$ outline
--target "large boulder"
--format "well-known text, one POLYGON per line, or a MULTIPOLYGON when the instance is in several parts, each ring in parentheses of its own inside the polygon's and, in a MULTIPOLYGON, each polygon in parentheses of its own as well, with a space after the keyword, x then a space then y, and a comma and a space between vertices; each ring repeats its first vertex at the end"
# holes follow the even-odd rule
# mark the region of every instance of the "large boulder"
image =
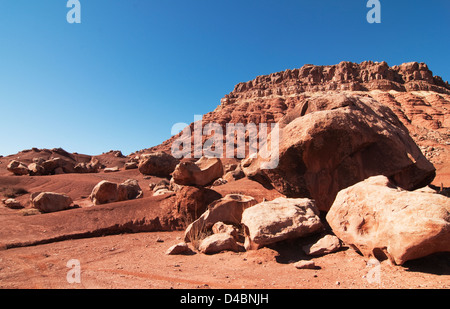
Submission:
POLYGON ((12 160, 7 166, 7 170, 15 175, 19 176, 24 175, 28 175, 29 173, 28 167, 25 164, 15 160, 12 160))
POLYGON ((359 251, 366 257, 382 259, 388 258, 395 263, 400 265, 409 260, 426 256, 436 252, 450 251, 450 198, 437 194, 417 191, 413 192, 404 190, 396 186, 386 176, 375 176, 339 192, 326 218, 333 231, 343 242, 359 251))
POLYGON ((241 221, 242 214, 247 208, 257 204, 257 202, 253 197, 237 194, 229 194, 224 197, 211 203, 206 211, 196 220, 188 226, 185 232, 185 241, 190 241, 198 236, 198 234, 211 229, 215 223, 220 222, 239 225, 241 221))
POLYGON ((210 184, 223 175, 223 166, 221 160, 218 158, 214 158, 202 157, 196 162, 191 162, 189 161, 178 164, 172 174, 175 183, 182 185, 199 186, 204 186, 210 184))
POLYGON ((42 192, 32 199, 32 203, 33 207, 41 211, 46 213, 59 211, 64 210, 70 208, 71 204, 73 203, 72 199, 68 196, 64 194, 60 194, 51 192, 42 192))
POLYGON ((305 198, 301 199, 285 198, 281 197, 271 201, 263 202, 244 210, 241 222, 244 227, 245 237, 245 249, 254 249, 288 239, 293 239, 305 236, 310 235, 323 229, 323 225, 320 220, 319 215, 319 211, 312 200, 305 198))
POLYGON ((120 184, 104 180, 100 182, 94 187, 92 192, 90 198, 94 205, 106 204, 109 203, 128 200, 140 198, 143 196, 143 192, 136 180, 130 179, 120 184))
POLYGON ((97 205, 109 203, 118 201, 119 194, 118 190, 118 186, 117 183, 112 182, 104 180, 103 180, 96 185, 91 193, 90 198, 95 206, 96 205, 97 205))
POLYGON ((171 155, 164 152, 157 152, 143 155, 139 163, 138 168, 139 172, 145 175, 151 175, 161 177, 169 177, 172 172, 173 172, 179 161, 171 155))
MULTIPOLYGON (((281 119, 279 123, 279 149, 275 149, 271 157, 278 156, 278 167, 271 169, 264 169, 260 167, 265 161, 260 156, 244 168, 246 175, 258 181, 270 183, 280 192, 289 197, 306 197, 314 199, 318 208, 323 211, 328 211, 339 191, 371 176, 384 175, 393 180, 396 185, 408 190, 412 190, 425 186, 431 182, 435 175, 435 168, 424 156, 409 134, 407 130, 390 108, 372 99, 356 95, 342 94, 330 94, 325 96, 313 97, 281 119)), ((268 141, 275 142, 274 135, 268 141)))

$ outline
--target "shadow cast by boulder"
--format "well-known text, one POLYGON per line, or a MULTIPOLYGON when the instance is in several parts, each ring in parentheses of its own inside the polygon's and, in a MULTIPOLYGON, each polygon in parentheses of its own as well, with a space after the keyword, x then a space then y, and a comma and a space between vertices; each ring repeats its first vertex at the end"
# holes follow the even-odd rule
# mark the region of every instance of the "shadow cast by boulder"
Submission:
POLYGON ((408 271, 415 272, 420 272, 438 275, 450 275, 450 252, 440 252, 442 253, 437 253, 421 258, 413 260, 408 261, 403 265, 408 271))

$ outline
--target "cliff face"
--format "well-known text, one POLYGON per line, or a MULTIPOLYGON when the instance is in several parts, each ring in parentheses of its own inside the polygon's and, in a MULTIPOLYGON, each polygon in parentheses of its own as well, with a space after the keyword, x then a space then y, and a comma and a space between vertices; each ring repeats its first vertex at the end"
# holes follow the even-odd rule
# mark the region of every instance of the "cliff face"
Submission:
MULTIPOLYGON (((237 84, 232 92, 224 96, 219 105, 215 110, 203 116, 203 125, 212 122, 221 124, 225 128, 226 123, 276 123, 289 112, 304 105, 314 97, 328 93, 339 93, 356 94, 369 97, 389 106, 409 131, 414 140, 421 148, 427 157, 435 164, 445 164, 450 143, 450 86, 448 82, 444 82, 441 77, 435 76, 425 63, 412 62, 390 67, 386 62, 376 62, 366 61, 361 63, 343 62, 336 65, 326 66, 305 65, 299 69, 288 70, 267 75, 259 76, 250 81, 237 84)), ((171 144, 179 136, 175 136, 160 145, 144 151, 170 151, 171 144)))
POLYGON ((392 90, 404 92, 409 91, 432 91, 440 93, 450 94, 450 84, 446 83, 438 76, 434 76, 425 63, 413 62, 391 67, 385 62, 375 62, 367 61, 360 63, 342 62, 336 65, 328 66, 322 66, 306 65, 299 69, 289 70, 256 77, 254 80, 237 84, 232 92, 224 97, 221 101, 222 105, 232 104, 243 99, 265 97, 272 95, 289 96, 306 92, 329 91, 363 91, 378 90, 387 91, 392 90))

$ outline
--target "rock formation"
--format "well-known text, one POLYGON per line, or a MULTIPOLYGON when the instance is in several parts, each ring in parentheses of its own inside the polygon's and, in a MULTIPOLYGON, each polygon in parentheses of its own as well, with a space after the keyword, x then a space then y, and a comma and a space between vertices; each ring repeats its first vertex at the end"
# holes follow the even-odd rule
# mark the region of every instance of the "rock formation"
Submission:
MULTIPOLYGON (((373 99, 390 108, 409 131, 413 139, 427 155, 433 164, 445 164, 445 159, 450 152, 450 119, 447 115, 450 102, 450 85, 438 76, 434 76, 431 70, 423 63, 412 62, 390 67, 386 62, 365 61, 361 63, 342 62, 338 64, 326 66, 305 65, 298 69, 290 69, 280 72, 259 76, 250 81, 237 84, 232 92, 224 96, 216 110, 203 115, 202 126, 212 122, 221 124, 225 128, 226 123, 256 123, 276 123, 287 114, 296 109, 301 111, 301 107, 308 109, 308 102, 316 96, 325 95, 333 93, 347 93, 373 99)), ((177 134, 162 144, 141 152, 156 151, 170 151, 172 143, 181 135, 177 134)), ((194 123, 190 125, 192 131, 194 123)))

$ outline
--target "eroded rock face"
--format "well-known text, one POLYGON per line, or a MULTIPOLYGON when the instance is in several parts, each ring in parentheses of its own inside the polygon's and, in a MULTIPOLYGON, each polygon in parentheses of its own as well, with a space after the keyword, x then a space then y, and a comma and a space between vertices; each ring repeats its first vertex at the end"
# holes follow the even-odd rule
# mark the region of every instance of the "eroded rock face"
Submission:
POLYGON ((223 166, 221 160, 217 158, 212 158, 202 157, 196 162, 182 162, 177 165, 172 175, 175 183, 181 185, 200 186, 204 186, 210 184, 215 180, 219 178, 223 175, 223 166))
POLYGON ((450 198, 437 194, 417 191, 413 192, 403 190, 395 185, 384 176, 376 176, 367 179, 339 192, 326 218, 336 236, 348 245, 359 251, 368 258, 374 257, 380 259, 387 258, 399 265, 409 260, 426 256, 433 253, 450 251, 450 198))
POLYGON ((314 199, 318 208, 323 211, 328 211, 336 195, 340 190, 374 175, 387 175, 400 187, 411 190, 428 185, 435 177, 435 168, 425 157, 409 135, 408 131, 388 107, 371 99, 355 95, 330 94, 309 100, 307 104, 286 115, 280 122, 279 160, 278 166, 274 169, 260 169, 263 160, 259 158, 245 168, 246 175, 257 180, 266 179, 280 192, 289 197, 306 197, 314 199))
POLYGON ((319 212, 311 199, 291 199, 282 197, 271 201, 260 203, 244 210, 241 222, 243 224, 245 233, 245 247, 247 250, 252 249, 257 249, 260 247, 278 242, 283 240, 292 239, 309 235, 324 229, 319 217, 319 212))
POLYGON ((68 196, 64 194, 60 194, 51 192, 42 192, 32 199, 32 203, 33 207, 41 211, 46 213, 59 211, 64 210, 70 208, 71 204, 73 203, 72 199, 68 196))
MULTIPOLYGON (((431 70, 423 63, 412 62, 390 67, 386 62, 365 61, 361 63, 342 62, 338 64, 326 66, 305 65, 300 68, 259 76, 249 81, 237 84, 232 92, 224 96, 217 108, 213 111, 204 115, 202 122, 204 126, 212 122, 222 125, 224 132, 228 123, 256 124, 265 123, 269 124, 278 122, 286 115, 295 109, 303 106, 311 99, 318 95, 342 93, 358 94, 375 100, 391 108, 400 120, 407 128, 416 142, 421 146, 429 146, 429 141, 434 146, 447 145, 450 127, 447 107, 450 101, 450 85, 438 76, 434 76, 431 70)), ((170 151, 173 141, 181 136, 180 134, 151 149, 155 151, 170 151)), ((447 147, 442 147, 441 155, 433 155, 434 162, 441 162, 443 157, 442 152, 448 152, 447 147)), ((193 123, 189 126, 193 131, 193 123)))

